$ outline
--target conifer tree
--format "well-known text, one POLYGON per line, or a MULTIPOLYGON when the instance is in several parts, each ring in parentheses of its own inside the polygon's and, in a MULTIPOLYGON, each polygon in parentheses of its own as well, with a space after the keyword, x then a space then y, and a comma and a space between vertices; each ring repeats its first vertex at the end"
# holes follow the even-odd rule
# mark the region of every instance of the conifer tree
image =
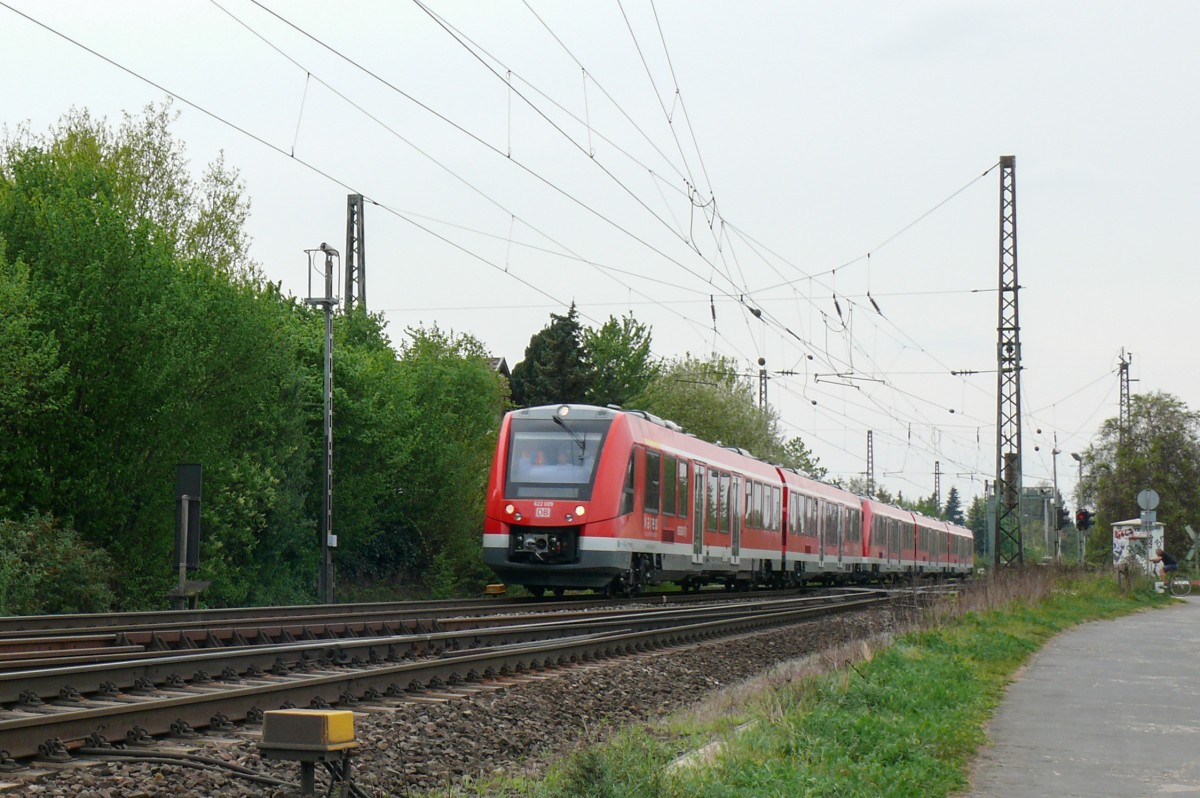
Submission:
POLYGON ((582 330, 575 305, 572 303, 566 316, 551 313, 551 323, 531 337, 523 359, 512 371, 512 394, 515 404, 523 407, 562 403, 580 403, 585 401, 591 381, 591 370, 582 341, 582 330))

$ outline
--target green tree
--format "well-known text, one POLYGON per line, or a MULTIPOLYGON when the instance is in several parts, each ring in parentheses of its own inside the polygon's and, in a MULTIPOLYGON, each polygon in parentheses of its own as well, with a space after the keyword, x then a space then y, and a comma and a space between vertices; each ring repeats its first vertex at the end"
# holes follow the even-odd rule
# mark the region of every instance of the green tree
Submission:
POLYGON ((937 518, 941 517, 941 508, 938 503, 937 498, 933 495, 912 501, 906 500, 898 495, 897 501, 901 506, 906 507, 914 511, 931 518, 937 518))
POLYGON ((1166 530, 1165 548, 1179 556, 1187 552, 1190 543, 1183 529, 1189 522, 1194 525, 1200 511, 1200 415, 1178 398, 1161 391, 1131 396, 1129 423, 1123 442, 1118 418, 1110 418, 1103 423, 1096 439, 1083 455, 1084 497, 1095 501, 1097 517, 1090 535, 1092 541, 1100 541, 1088 546, 1090 561, 1102 562, 1111 557, 1111 549, 1103 544, 1110 523, 1138 517, 1137 493, 1151 487, 1162 497, 1155 514, 1166 530))
POLYGON ((959 525, 965 525, 960 496, 955 486, 951 486, 947 495, 946 501, 942 512, 942 516, 951 523, 959 525))
POLYGON ((987 504, 984 498, 976 496, 972 501, 967 512, 965 525, 974 532, 975 551, 976 555, 983 555, 990 551, 991 547, 988 537, 988 523, 987 504))
POLYGON ((562 403, 579 403, 587 401, 592 369, 582 342, 582 328, 573 302, 566 315, 551 314, 551 322, 542 330, 531 337, 523 360, 514 367, 512 373, 512 398, 517 405, 523 407, 562 403))
MULTIPOLYGON (((72 521, 86 543, 107 549, 119 569, 123 606, 159 605, 174 576, 171 568, 174 468, 179 461, 205 465, 204 567, 220 577, 209 596, 215 602, 240 601, 255 592, 274 599, 294 589, 303 564, 286 539, 302 531, 301 505, 289 491, 304 481, 313 448, 304 436, 308 392, 300 355, 305 337, 304 312, 238 262, 237 229, 246 208, 236 176, 215 166, 197 190, 186 172, 182 146, 168 136, 163 114, 151 109, 142 121, 128 118, 118 133, 82 112, 72 112, 46 137, 24 133, 6 143, 0 161, 0 233, 11 259, 29 270, 22 321, 46 371, 61 375, 41 382, 37 390, 53 394, 22 420, 33 458, 16 494, 5 494, 10 512, 49 512, 72 521), (225 232, 213 233, 222 207, 228 213, 225 232), (57 347, 58 373, 47 359, 51 340, 57 347)), ((0 481, 11 485, 8 467, 0 481)))
POLYGON ((489 366, 485 347, 471 336, 449 334, 435 328, 413 330, 400 352, 399 402, 402 409, 405 435, 397 519, 404 532, 421 547, 418 565, 429 572, 430 586, 440 595, 479 589, 489 576, 482 562, 483 503, 501 415, 509 402, 504 379, 489 366))
POLYGON ((790 467, 807 474, 815 479, 822 480, 827 476, 827 470, 821 466, 818 459, 799 437, 793 437, 784 444, 780 464, 786 467, 790 467))
POLYGON ((30 271, 21 261, 9 262, 5 256, 4 240, 0 237, 0 437, 5 443, 0 449, 0 518, 14 514, 22 507, 43 506, 50 501, 50 479, 39 466, 38 439, 36 433, 58 409, 58 397, 66 371, 59 361, 57 341, 53 333, 36 328, 37 313, 30 287, 30 271))
POLYGON ((717 355, 701 360, 688 355, 669 362, 647 388, 640 401, 642 408, 681 425, 685 430, 705 440, 742 448, 763 459, 779 463, 784 457, 784 445, 779 436, 777 418, 772 411, 764 412, 757 407, 755 393, 744 377, 740 376, 733 360, 717 355))
POLYGON ((585 392, 586 400, 594 405, 605 406, 611 403, 626 407, 643 394, 658 372, 651 350, 652 335, 649 327, 636 321, 631 314, 619 319, 612 317, 598 329, 583 328, 581 332, 582 345, 591 370, 589 384, 585 392))

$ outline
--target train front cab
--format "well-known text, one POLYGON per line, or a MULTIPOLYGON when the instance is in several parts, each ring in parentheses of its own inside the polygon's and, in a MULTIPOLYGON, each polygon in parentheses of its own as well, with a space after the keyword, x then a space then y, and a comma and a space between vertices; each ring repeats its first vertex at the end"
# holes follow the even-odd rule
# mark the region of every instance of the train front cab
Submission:
POLYGON ((503 581, 526 585, 536 594, 548 589, 602 588, 628 567, 629 553, 618 551, 610 523, 618 515, 626 476, 624 466, 630 450, 627 432, 613 422, 617 414, 606 408, 565 405, 523 409, 508 414, 504 419, 489 482, 483 535, 484 561, 503 581))
POLYGON ((780 556, 779 531, 763 528, 762 521, 778 524, 779 489, 769 492, 775 469, 738 453, 700 441, 663 421, 632 412, 573 405, 518 410, 505 418, 489 487, 484 539, 484 560, 504 581, 526 585, 534 593, 575 588, 626 591, 669 580, 692 588, 716 581, 729 587, 748 586, 780 556), (559 470, 558 458, 577 468, 572 479, 559 470), (755 517, 750 516, 756 499, 764 503, 755 517))

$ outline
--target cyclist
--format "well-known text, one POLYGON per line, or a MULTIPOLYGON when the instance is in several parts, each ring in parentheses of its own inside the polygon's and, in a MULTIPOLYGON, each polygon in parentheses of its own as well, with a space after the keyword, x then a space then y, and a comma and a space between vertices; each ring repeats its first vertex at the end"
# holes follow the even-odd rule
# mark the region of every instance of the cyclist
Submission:
POLYGON ((1150 562, 1155 563, 1161 563, 1161 567, 1162 581, 1165 587, 1168 583, 1168 574, 1178 570, 1178 563, 1171 555, 1167 553, 1160 547, 1156 549, 1156 557, 1151 558, 1150 562))

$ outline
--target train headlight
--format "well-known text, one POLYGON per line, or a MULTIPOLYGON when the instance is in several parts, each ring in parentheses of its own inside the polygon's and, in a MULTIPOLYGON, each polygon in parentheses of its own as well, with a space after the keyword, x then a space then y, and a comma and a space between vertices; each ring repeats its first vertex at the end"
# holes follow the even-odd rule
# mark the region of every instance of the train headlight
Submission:
POLYGON ((586 513, 586 506, 580 505, 575 507, 575 517, 583 517, 586 513))
POLYGON ((559 406, 556 412, 559 417, 564 418, 568 415, 570 411, 570 407, 566 404, 559 406))
POLYGON ((522 521, 522 516, 519 512, 514 515, 514 520, 518 521, 522 521))
POLYGON ((565 520, 568 522, 572 522, 575 518, 569 513, 565 515, 565 520))
POLYGON ((506 514, 513 514, 515 510, 515 506, 511 503, 506 505, 504 509, 506 514))

